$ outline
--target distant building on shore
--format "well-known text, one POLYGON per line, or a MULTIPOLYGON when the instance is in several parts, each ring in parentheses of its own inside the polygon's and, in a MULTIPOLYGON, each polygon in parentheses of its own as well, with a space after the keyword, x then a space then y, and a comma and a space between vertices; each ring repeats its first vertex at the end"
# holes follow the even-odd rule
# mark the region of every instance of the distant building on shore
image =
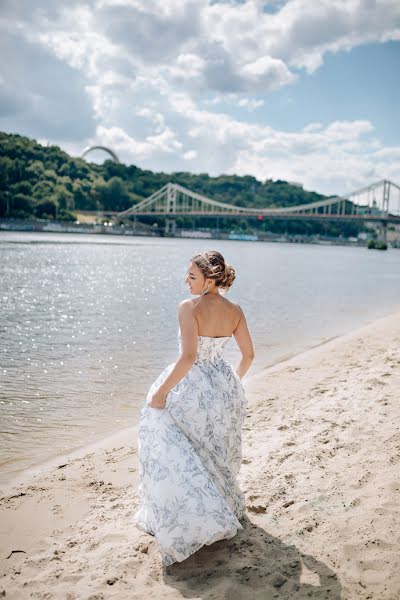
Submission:
POLYGON ((212 234, 210 231, 192 230, 181 230, 181 237, 192 238, 212 238, 212 234))

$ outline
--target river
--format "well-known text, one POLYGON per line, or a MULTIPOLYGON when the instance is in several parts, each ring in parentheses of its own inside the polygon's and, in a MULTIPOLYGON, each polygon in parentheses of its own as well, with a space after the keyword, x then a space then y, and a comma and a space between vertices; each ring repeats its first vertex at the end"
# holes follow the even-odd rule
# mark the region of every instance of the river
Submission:
MULTIPOLYGON (((177 306, 182 299, 190 297, 184 279, 190 257, 199 251, 212 248, 220 251, 236 270, 237 279, 226 297, 240 304, 245 312, 255 348, 255 360, 245 379, 264 367, 400 308, 400 250, 374 251, 359 247, 237 241, 71 234, 0 232, 0 371, 1 449, 0 480, 6 480, 16 472, 57 454, 91 442, 107 434, 136 423, 149 386, 163 368, 178 359, 177 306)), ((226 347, 224 357, 235 366, 240 357, 233 338, 226 347)))

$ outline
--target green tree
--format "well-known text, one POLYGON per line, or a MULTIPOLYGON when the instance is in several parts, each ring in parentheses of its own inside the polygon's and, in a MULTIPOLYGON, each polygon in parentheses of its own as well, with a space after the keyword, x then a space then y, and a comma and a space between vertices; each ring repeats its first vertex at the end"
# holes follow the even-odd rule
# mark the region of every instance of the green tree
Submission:
POLYGON ((124 210, 130 206, 132 202, 127 191, 123 180, 120 177, 114 176, 104 184, 100 185, 97 189, 99 196, 99 200, 104 208, 105 210, 120 211, 124 210))
POLYGON ((37 217, 47 219, 54 219, 56 215, 57 209, 56 203, 51 200, 42 200, 36 204, 35 209, 35 213, 37 217))

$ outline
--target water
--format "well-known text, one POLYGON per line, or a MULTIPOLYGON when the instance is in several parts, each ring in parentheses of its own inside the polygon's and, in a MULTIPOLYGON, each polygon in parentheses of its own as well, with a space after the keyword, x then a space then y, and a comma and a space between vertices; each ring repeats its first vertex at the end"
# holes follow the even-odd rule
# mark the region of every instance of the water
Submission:
MULTIPOLYGON (((6 480, 15 472, 56 454, 90 442, 108 433, 137 423, 140 409, 150 385, 164 367, 178 359, 177 328, 177 304, 190 295, 184 281, 189 258, 198 251, 213 248, 219 250, 236 269, 237 279, 227 297, 240 304, 245 312, 254 343, 256 358, 247 376, 272 363, 400 308, 400 250, 379 252, 357 247, 350 247, 163 238, 127 238, 98 235, 0 232, 0 372, 1 450, 0 479, 6 480)), ((235 366, 239 360, 239 354, 233 339, 228 342, 224 356, 235 366)))

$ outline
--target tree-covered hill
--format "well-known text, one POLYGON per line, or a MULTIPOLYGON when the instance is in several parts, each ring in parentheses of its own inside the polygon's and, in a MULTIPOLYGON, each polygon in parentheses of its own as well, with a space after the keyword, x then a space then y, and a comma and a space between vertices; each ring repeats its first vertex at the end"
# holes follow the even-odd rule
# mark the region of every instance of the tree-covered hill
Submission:
MULTIPOLYGON (((76 210, 100 210, 121 211, 144 199, 168 182, 174 182, 213 199, 236 205, 262 208, 297 205, 323 199, 323 195, 306 191, 301 187, 279 180, 275 181, 268 179, 262 182, 251 176, 222 175, 217 177, 211 177, 207 174, 194 175, 187 172, 157 173, 131 165, 117 164, 109 160, 100 165, 70 156, 56 146, 43 146, 36 141, 19 135, 0 133, 0 216, 14 218, 40 218, 74 220, 76 210)), ((261 227, 276 230, 286 230, 315 233, 319 231, 323 225, 315 223, 270 223, 266 220, 261 227)), ((328 228, 339 233, 338 225, 328 224, 328 228)), ((187 226, 190 219, 184 218, 183 222, 187 226)), ((224 220, 220 219, 220 227, 224 228, 224 220)))
POLYGON ((170 181, 175 182, 217 200, 238 205, 257 207, 294 205, 323 198, 319 194, 304 191, 301 187, 295 186, 283 181, 268 180, 261 182, 251 176, 222 175, 218 177, 211 177, 206 174, 195 175, 185 172, 180 172, 169 174, 152 172, 132 165, 116 164, 108 160, 103 165, 91 164, 80 158, 73 158, 56 146, 42 146, 37 141, 18 135, 0 133, 0 172, 1 214, 5 215, 6 209, 5 196, 9 198, 9 214, 14 216, 41 215, 45 212, 55 213, 56 204, 61 211, 101 209, 120 211, 145 198, 170 181))

